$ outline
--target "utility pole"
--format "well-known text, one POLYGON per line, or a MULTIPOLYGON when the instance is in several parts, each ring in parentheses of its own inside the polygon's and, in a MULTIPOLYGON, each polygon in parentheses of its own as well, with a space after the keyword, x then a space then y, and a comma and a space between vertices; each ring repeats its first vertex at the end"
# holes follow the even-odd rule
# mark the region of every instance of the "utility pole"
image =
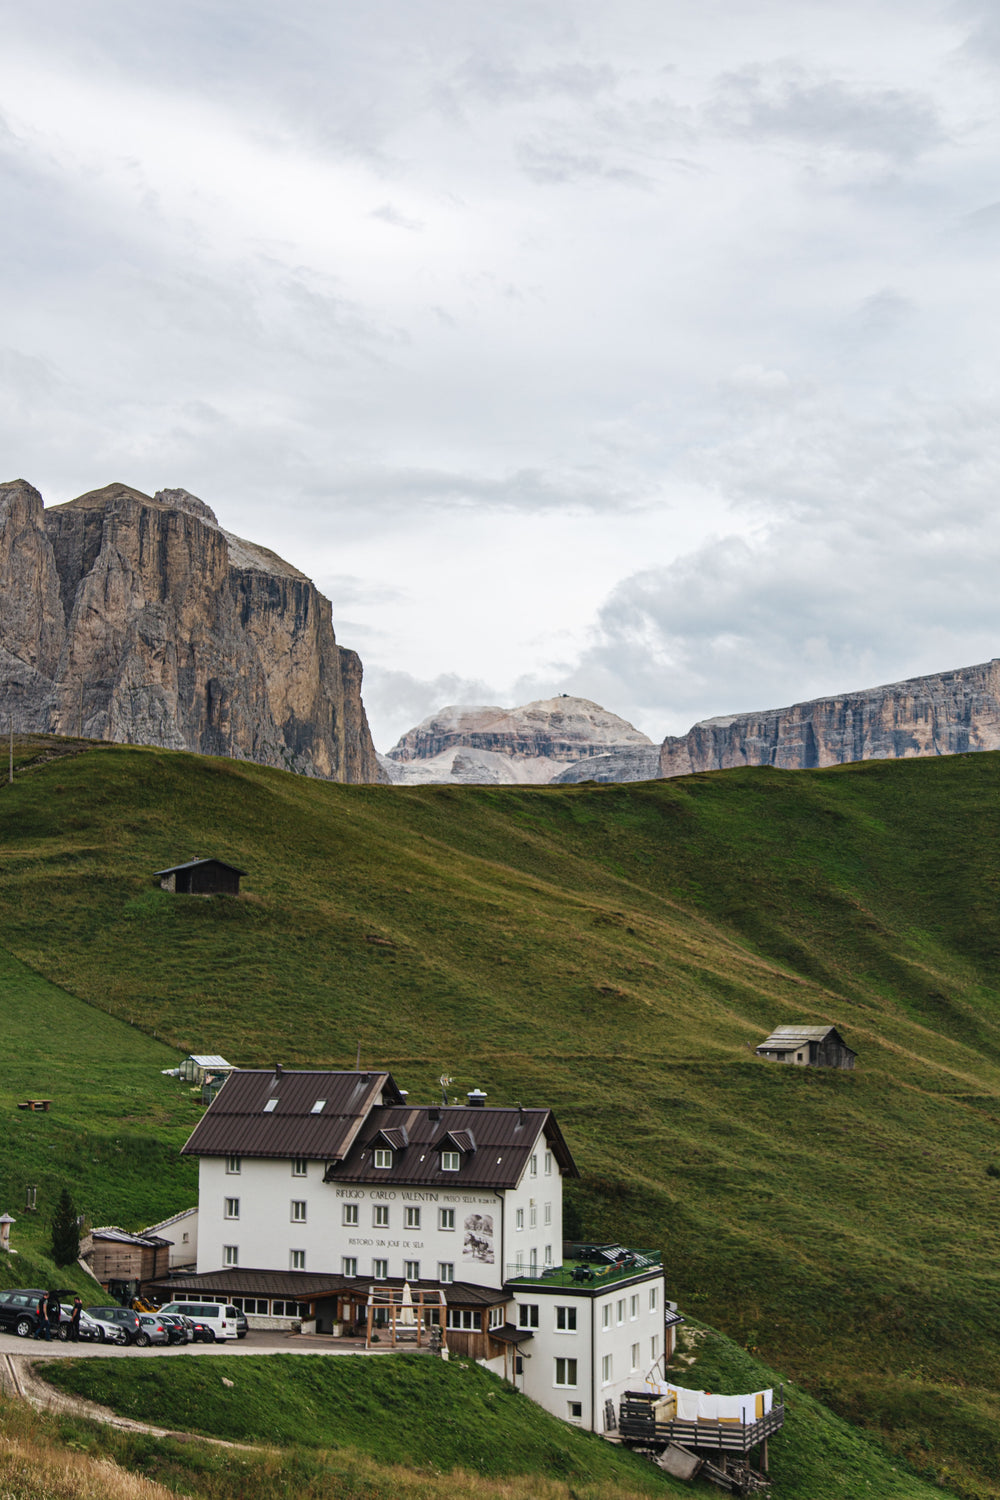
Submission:
POLYGON ((11 713, 9 723, 9 784, 13 785, 14 775, 14 739, 13 716, 11 713))

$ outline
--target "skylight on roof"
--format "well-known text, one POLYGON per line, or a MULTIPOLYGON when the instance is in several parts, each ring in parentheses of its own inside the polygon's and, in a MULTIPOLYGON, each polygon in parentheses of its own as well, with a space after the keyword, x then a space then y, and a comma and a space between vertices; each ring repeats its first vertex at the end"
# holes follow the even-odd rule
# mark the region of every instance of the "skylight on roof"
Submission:
POLYGON ((314 1103, 310 1112, 312 1114, 317 1114, 321 1113, 327 1101, 324 1099, 318 1099, 314 1103))
POLYGON ((278 1102, 278 1098, 275 1097, 267 1100, 264 1106, 264 1112, 269 1113, 273 1112, 278 1102))

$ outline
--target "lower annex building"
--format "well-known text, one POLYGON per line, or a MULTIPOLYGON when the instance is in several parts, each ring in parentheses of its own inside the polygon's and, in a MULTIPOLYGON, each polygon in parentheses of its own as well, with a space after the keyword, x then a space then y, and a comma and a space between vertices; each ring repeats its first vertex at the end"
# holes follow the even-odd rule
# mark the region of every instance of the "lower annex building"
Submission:
POLYGON ((448 1352, 479 1360, 555 1415, 593 1430, 604 1431, 621 1395, 671 1355, 676 1312, 667 1304, 660 1256, 616 1247, 578 1247, 577 1257, 563 1261, 562 1180, 579 1174, 551 1110, 486 1106, 486 1096, 475 1089, 463 1105, 413 1105, 386 1071, 287 1071, 234 1069, 182 1150, 199 1158, 197 1268, 157 1282, 172 1298, 183 1294, 236 1302, 254 1326, 274 1326, 301 1319, 304 1331, 392 1343, 441 1337, 448 1352))

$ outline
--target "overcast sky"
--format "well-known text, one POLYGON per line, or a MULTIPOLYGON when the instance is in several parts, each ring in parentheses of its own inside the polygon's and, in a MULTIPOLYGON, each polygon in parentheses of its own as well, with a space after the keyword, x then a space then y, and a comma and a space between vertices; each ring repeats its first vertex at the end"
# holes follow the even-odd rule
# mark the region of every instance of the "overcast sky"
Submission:
POLYGON ((26 477, 54 504, 115 479, 148 491, 181 485, 211 504, 225 527, 268 545, 311 574, 332 600, 338 640, 359 650, 378 748, 445 702, 516 702, 565 690, 595 699, 658 738, 711 714, 772 706, 1000 656, 1000 375, 1000 12, 984 0, 493 0, 155 0, 4 0, 1 63, 0 479, 26 477))

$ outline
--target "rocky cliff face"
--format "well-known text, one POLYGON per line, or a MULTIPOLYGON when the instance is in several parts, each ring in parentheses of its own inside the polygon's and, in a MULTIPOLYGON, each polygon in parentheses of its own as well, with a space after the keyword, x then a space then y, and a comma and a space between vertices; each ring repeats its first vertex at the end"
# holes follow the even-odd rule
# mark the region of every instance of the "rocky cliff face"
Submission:
POLYGON ((562 696, 507 710, 496 706, 452 706, 435 713, 401 738, 381 763, 396 783, 449 782, 500 784, 540 784, 550 782, 571 766, 590 761, 615 747, 645 747, 655 756, 657 751, 646 736, 622 719, 589 700, 562 696))
POLYGON ((745 765, 769 765, 788 768, 811 768, 855 761, 937 755, 1000 748, 1000 659, 988 663, 763 712, 713 718, 695 725, 684 737, 667 737, 660 750, 660 776, 668 777, 745 765))
POLYGON ((330 605, 307 577, 272 553, 222 531, 209 507, 183 490, 161 491, 153 498, 117 483, 46 510, 39 493, 23 480, 0 486, 0 717, 23 733, 44 731, 232 756, 346 782, 382 781, 360 696, 362 669, 357 655, 336 645, 330 605))

